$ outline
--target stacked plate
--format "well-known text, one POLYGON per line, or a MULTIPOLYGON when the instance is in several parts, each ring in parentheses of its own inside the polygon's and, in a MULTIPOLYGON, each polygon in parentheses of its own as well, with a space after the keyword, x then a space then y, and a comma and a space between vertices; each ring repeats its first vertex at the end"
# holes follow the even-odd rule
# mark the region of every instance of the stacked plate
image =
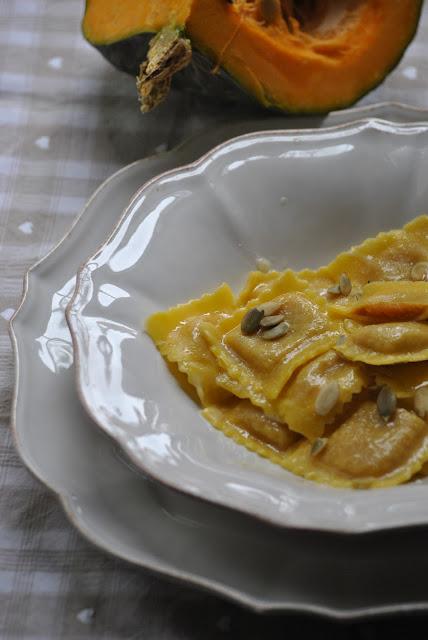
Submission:
POLYGON ((199 295, 226 280, 238 289, 259 255, 268 258, 277 268, 315 266, 328 262, 340 250, 382 230, 393 228, 428 210, 428 113, 392 104, 331 115, 322 129, 292 130, 293 120, 246 122, 207 133, 166 154, 132 164, 111 177, 95 192, 72 230, 51 254, 27 273, 23 301, 10 326, 16 355, 14 429, 18 450, 31 471, 57 493, 72 523, 92 542, 114 554, 158 573, 204 587, 259 611, 304 611, 345 619, 428 608, 426 529, 428 522, 428 484, 423 480, 392 489, 365 491, 334 490, 302 480, 247 451, 204 422, 195 406, 176 384, 142 327, 147 315, 199 295))

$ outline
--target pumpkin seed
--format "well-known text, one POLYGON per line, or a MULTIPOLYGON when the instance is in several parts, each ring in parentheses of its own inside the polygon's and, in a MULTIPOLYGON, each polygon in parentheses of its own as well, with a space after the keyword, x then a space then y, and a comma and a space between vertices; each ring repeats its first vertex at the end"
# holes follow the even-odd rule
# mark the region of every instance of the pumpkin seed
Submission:
POLYGON ((279 315, 266 316, 261 320, 260 325, 263 328, 267 328, 276 326, 281 322, 284 320, 285 316, 282 314, 277 314, 279 315))
POLYGON ((290 327, 289 323, 284 321, 272 328, 261 333, 260 337, 265 340, 273 340, 281 337, 285 335, 289 331, 290 327))
POLYGON ((417 263, 412 267, 410 276, 412 280, 417 281, 428 281, 428 262, 423 261, 417 263))
POLYGON ((271 262, 267 259, 262 257, 258 257, 260 258, 257 258, 256 263, 257 269, 261 272, 266 273, 270 271, 272 267, 272 266, 271 262))
POLYGON ((327 293, 330 295, 340 295, 341 292, 338 284, 332 286, 327 289, 327 293))
POLYGON ((258 305, 257 309, 258 309, 263 312, 264 316, 271 316, 275 314, 280 308, 281 306, 281 302, 279 301, 274 301, 276 300, 258 305))
POLYGON ((428 415, 428 387, 426 386, 420 388, 416 390, 414 398, 414 407, 415 411, 419 417, 424 418, 428 415))
POLYGON ((282 18, 282 14, 280 0, 259 0, 259 9, 260 15, 262 19, 266 25, 277 24, 282 18))
POLYGON ((350 279, 346 273, 341 273, 338 284, 332 286, 327 289, 327 293, 331 295, 342 295, 347 296, 351 293, 352 289, 352 285, 350 279))
POLYGON ((385 385, 381 389, 377 397, 377 408, 380 416, 387 422, 394 414, 396 410, 397 404, 397 399, 395 394, 389 386, 385 385))
POLYGON ((259 328, 260 322, 264 315, 264 312, 258 308, 253 308, 246 313, 241 322, 241 332, 245 335, 251 335, 255 333, 259 328))
POLYGON ((315 456, 319 454, 325 447, 327 445, 328 439, 326 438, 319 438, 315 439, 311 447, 311 451, 310 452, 311 456, 315 456))
POLYGON ((340 389, 339 385, 336 380, 323 385, 320 390, 315 401, 315 411, 317 415, 324 416, 328 414, 335 406, 339 399, 340 393, 340 389))
POLYGON ((345 296, 347 296, 351 293, 352 287, 351 281, 346 273, 342 273, 339 279, 339 285, 340 293, 345 296))

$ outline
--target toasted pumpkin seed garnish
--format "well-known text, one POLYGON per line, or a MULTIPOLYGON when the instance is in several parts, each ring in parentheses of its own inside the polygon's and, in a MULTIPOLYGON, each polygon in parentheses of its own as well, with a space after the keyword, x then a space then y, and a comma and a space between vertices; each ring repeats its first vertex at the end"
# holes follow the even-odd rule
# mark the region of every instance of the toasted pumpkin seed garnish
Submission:
POLYGON ((328 288, 327 291, 328 294, 337 296, 340 295, 347 296, 351 293, 352 289, 352 285, 350 279, 346 273, 341 273, 338 283, 328 288))
POLYGON ((428 262, 422 261, 417 263, 412 267, 410 276, 412 280, 417 281, 428 281, 428 262))
POLYGON ((275 315, 275 313, 279 310, 281 306, 281 302, 279 301, 274 301, 276 300, 268 302, 258 305, 257 309, 258 309, 263 312, 265 317, 275 315))
POLYGON ((311 456, 315 456, 319 454, 325 447, 327 445, 328 439, 326 438, 316 438, 312 444, 310 452, 311 456))
POLYGON ((242 319, 241 324, 241 332, 245 335, 250 335, 254 334, 258 330, 260 326, 260 322, 264 315, 263 311, 256 307, 248 311, 242 319))
POLYGON ((261 338, 265 340, 273 340, 281 337, 287 334, 290 329, 290 324, 284 321, 272 328, 262 332, 260 335, 261 338))
POLYGON ((428 386, 419 388, 415 391, 414 402, 414 408, 416 413, 419 417, 424 418, 428 415, 428 386))
POLYGON ((330 295, 340 295, 341 292, 338 284, 332 286, 327 289, 327 293, 330 295))
POLYGON ((261 320, 260 325, 263 328, 268 328, 276 326, 281 322, 284 320, 285 316, 282 314, 277 314, 279 315, 266 316, 261 320))
POLYGON ((397 406, 397 399, 395 394, 389 386, 384 385, 381 389, 377 397, 377 408, 380 416, 387 422, 394 414, 396 410, 397 406))
POLYGON ((261 272, 265 273, 269 272, 272 268, 272 264, 271 263, 268 259, 262 257, 258 257, 260 258, 257 258, 256 263, 257 269, 261 272))
POLYGON ((317 415, 324 416, 328 414, 334 407, 338 401, 340 396, 340 389, 339 385, 336 380, 323 385, 320 389, 316 399, 314 407, 317 415))
POLYGON ((339 279, 339 285, 340 293, 345 296, 347 296, 351 293, 352 289, 352 285, 350 280, 347 274, 346 273, 342 273, 339 279))

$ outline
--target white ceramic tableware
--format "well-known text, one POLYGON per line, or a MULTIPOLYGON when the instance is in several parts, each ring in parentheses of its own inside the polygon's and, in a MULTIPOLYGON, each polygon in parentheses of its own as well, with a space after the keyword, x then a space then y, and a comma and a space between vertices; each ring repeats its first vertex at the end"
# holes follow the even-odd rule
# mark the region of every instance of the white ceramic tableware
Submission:
MULTIPOLYGON (((131 469, 117 453, 117 448, 89 419, 81 407, 74 390, 71 338, 64 319, 64 309, 73 291, 77 267, 100 243, 138 186, 156 174, 197 158, 213 145, 236 134, 268 123, 241 123, 238 129, 234 126, 211 132, 188 143, 179 150, 133 164, 111 177, 90 200, 75 226, 52 253, 31 269, 26 278, 23 301, 10 326, 16 361, 16 379, 12 426, 18 451, 28 468, 57 495, 71 521, 81 533, 99 547, 136 565, 207 589, 259 611, 298 611, 351 620, 392 613, 427 610, 428 606, 426 587, 428 564, 424 529, 356 537, 320 535, 274 530, 247 518, 162 489, 131 469), (51 402, 40 402, 49 395, 51 402)), ((402 108, 383 107, 379 115, 402 120, 415 114, 402 108)))
POLYGON ((239 511, 280 526, 353 533, 428 523, 428 485, 422 481, 398 487, 365 491, 336 489, 308 482, 261 458, 224 436, 201 417, 197 407, 177 384, 143 327, 150 314, 199 296, 226 281, 237 291, 259 256, 267 257, 277 269, 315 267, 325 264, 339 252, 383 230, 395 228, 428 209, 428 126, 424 124, 396 124, 371 119, 323 130, 257 132, 229 140, 194 163, 153 179, 136 194, 110 237, 82 268, 68 317, 73 336, 77 365, 77 383, 82 402, 93 419, 118 443, 140 469, 169 487, 239 511))

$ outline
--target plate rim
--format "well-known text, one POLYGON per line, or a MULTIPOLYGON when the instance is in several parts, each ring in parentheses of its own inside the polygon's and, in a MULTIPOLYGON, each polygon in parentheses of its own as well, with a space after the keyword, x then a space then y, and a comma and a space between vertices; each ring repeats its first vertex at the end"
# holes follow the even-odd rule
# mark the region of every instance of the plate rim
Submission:
MULTIPOLYGON (((340 621, 358 621, 411 612, 426 612, 428 608, 428 601, 408 602, 374 607, 342 608, 307 605, 290 605, 282 604, 276 607, 270 607, 244 594, 234 594, 223 585, 216 585, 211 581, 205 585, 200 584, 197 577, 178 572, 175 578, 170 570, 163 571, 154 563, 150 564, 126 555, 108 544, 89 528, 76 510, 74 502, 65 490, 55 487, 54 481, 44 474, 31 459, 21 438, 23 425, 17 423, 17 408, 20 397, 20 381, 19 372, 21 355, 18 340, 23 338, 22 333, 23 327, 18 323, 23 309, 32 292, 32 278, 36 275, 39 268, 61 248, 68 245, 74 231, 79 228, 88 210, 103 189, 120 174, 125 174, 132 166, 148 164, 160 156, 174 155, 190 147, 194 140, 204 135, 204 131, 192 136, 173 148, 137 160, 119 169, 102 181, 89 198, 78 214, 70 227, 49 251, 28 268, 24 274, 21 299, 8 325, 14 363, 13 389, 11 407, 10 427, 15 448, 22 462, 32 476, 52 494, 56 496, 68 520, 87 541, 103 552, 167 579, 176 579, 178 583, 204 588, 209 592, 241 605, 250 610, 260 613, 307 613, 322 618, 340 621)), ((348 112, 367 114, 389 108, 424 115, 424 121, 428 121, 428 109, 417 107, 394 101, 386 101, 371 105, 349 109, 348 112)), ((422 120, 409 120, 414 124, 422 120)), ((228 123, 228 127, 234 127, 233 123, 228 123)), ((334 113, 346 115, 343 111, 334 113)))
POLYGON ((149 180, 136 191, 108 236, 104 240, 80 267, 77 273, 75 290, 65 310, 65 315, 72 339, 75 364, 74 368, 76 389, 81 403, 93 422, 110 438, 116 443, 137 468, 153 480, 167 488, 182 494, 191 496, 208 504, 213 504, 248 515, 257 520, 280 529, 308 531, 314 533, 328 533, 349 536, 365 536, 385 532, 424 526, 428 525, 428 516, 423 520, 409 523, 391 522, 386 525, 370 523, 368 527, 361 524, 345 527, 328 524, 316 525, 303 524, 295 521, 291 522, 277 519, 271 514, 267 515, 258 513, 250 506, 241 507, 237 503, 229 504, 223 496, 219 498, 193 492, 189 489, 182 486, 179 481, 172 481, 144 464, 141 457, 137 456, 123 438, 113 436, 108 428, 108 419, 103 422, 88 400, 85 389, 82 353, 79 328, 82 322, 81 310, 88 301, 81 293, 84 280, 92 282, 92 272, 87 267, 99 254, 106 250, 107 246, 128 219, 132 217, 132 212, 144 193, 165 178, 182 174, 196 170, 214 157, 217 153, 238 141, 250 139, 254 140, 273 135, 301 139, 326 136, 344 131, 352 135, 357 135, 367 130, 373 130, 401 136, 415 128, 415 133, 428 133, 428 122, 416 121, 397 123, 381 118, 370 117, 351 121, 329 127, 300 129, 266 129, 234 136, 215 146, 196 160, 161 173, 149 180))

